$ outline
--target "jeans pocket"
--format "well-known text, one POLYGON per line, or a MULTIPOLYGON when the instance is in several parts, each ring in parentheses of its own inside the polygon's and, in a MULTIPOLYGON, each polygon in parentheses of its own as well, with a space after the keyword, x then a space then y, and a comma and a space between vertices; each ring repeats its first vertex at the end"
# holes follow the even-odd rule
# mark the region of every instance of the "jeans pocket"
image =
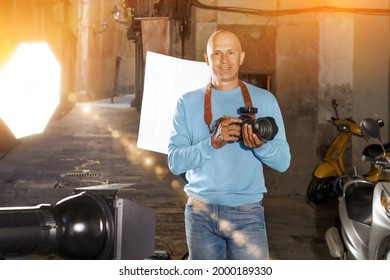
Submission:
POLYGON ((187 207, 192 207, 194 200, 192 197, 189 197, 187 200, 186 204, 184 205, 187 207))
POLYGON ((185 208, 193 212, 205 212, 210 211, 210 206, 206 203, 195 198, 189 197, 187 201, 186 206, 185 208))
POLYGON ((189 197, 186 203, 186 207, 193 207, 201 205, 207 205, 207 204, 195 198, 191 197, 189 197))
POLYGON ((246 212, 260 211, 263 211, 263 208, 261 200, 260 202, 252 203, 238 206, 235 208, 239 211, 246 212))

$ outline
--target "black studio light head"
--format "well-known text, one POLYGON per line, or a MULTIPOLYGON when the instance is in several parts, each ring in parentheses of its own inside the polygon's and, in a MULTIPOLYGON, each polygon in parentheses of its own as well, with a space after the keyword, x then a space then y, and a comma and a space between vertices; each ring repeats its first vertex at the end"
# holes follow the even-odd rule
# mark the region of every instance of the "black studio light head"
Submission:
POLYGON ((155 215, 154 210, 124 198, 117 197, 117 190, 130 186, 132 184, 111 184, 76 189, 75 194, 61 200, 54 205, 45 204, 29 207, 8 207, 0 208, 0 258, 18 258, 31 255, 55 255, 63 259, 144 259, 151 256, 155 253, 155 215))

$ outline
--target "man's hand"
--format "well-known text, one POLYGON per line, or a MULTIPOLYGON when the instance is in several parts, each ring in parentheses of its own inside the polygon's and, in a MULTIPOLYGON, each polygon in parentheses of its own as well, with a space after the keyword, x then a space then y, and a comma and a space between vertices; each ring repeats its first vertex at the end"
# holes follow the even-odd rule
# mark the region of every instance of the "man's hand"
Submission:
POLYGON ((245 147, 246 146, 250 148, 257 148, 261 147, 264 143, 261 139, 259 139, 257 135, 254 133, 251 125, 245 124, 242 128, 242 136, 245 147))
POLYGON ((237 124, 242 122, 242 120, 238 118, 232 118, 229 116, 224 116, 222 122, 220 123, 216 132, 211 138, 211 144, 214 148, 218 149, 222 147, 229 142, 233 142, 238 141, 239 137, 241 134, 241 127, 237 124))

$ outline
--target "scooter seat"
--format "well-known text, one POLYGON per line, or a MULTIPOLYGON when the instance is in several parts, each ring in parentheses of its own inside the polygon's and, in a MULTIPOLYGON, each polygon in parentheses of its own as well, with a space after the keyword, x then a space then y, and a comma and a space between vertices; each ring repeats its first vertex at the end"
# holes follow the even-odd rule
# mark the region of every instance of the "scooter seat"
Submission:
MULTIPOLYGON (((364 156, 373 158, 378 156, 382 154, 383 152, 383 150, 381 146, 377 144, 369 144, 371 145, 366 146, 362 153, 364 156)), ((387 153, 388 152, 390 151, 390 143, 386 143, 385 145, 384 143, 384 147, 387 153)))
POLYGON ((346 190, 345 197, 347 212, 350 219, 356 221, 363 223, 367 225, 371 225, 372 221, 372 203, 373 197, 374 185, 368 182, 366 183, 360 182, 347 186, 349 187, 346 190))

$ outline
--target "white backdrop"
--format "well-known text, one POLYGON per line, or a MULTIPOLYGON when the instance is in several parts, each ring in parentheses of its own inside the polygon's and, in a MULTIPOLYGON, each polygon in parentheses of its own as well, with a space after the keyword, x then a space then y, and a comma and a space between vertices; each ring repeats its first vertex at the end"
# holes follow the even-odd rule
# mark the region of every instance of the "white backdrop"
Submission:
POLYGON ((205 86, 210 80, 211 74, 209 68, 205 62, 200 62, 181 59, 152 52, 147 52, 145 71, 144 88, 137 147, 143 149, 166 154, 168 150, 168 143, 171 131, 172 119, 177 99, 186 92, 205 86))

